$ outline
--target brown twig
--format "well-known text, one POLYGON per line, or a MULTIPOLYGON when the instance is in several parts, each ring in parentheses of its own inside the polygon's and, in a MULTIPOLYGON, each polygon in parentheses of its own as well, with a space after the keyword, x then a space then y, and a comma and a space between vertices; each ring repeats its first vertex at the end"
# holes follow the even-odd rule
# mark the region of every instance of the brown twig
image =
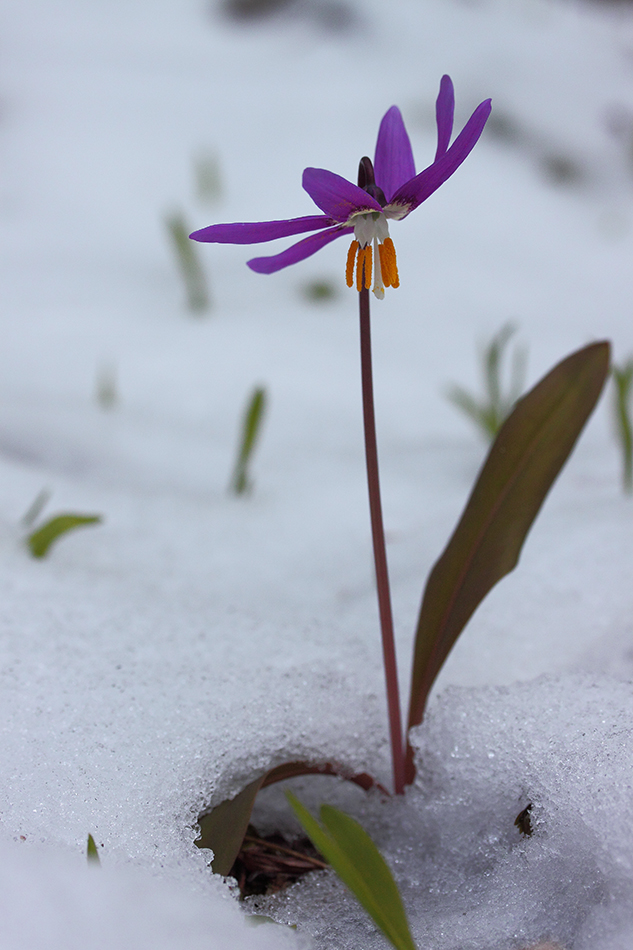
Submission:
POLYGON ((255 843, 259 846, 271 850, 275 850, 287 855, 292 856, 311 864, 320 869, 324 869, 328 868, 328 864, 318 859, 284 846, 253 835, 246 834, 244 838, 244 842, 248 842, 255 843))

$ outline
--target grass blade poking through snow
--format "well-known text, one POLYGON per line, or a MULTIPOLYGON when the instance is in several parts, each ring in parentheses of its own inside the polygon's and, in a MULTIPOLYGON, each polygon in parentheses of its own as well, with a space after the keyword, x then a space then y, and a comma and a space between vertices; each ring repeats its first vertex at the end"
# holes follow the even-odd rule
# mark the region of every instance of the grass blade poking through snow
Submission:
POLYGON ((230 487, 235 494, 244 494, 252 489, 252 482, 249 476, 249 466, 251 458, 260 434, 261 427, 266 409, 267 399, 266 390, 262 387, 256 387, 253 391, 247 405, 242 424, 239 446, 235 468, 230 487))
POLYGON ((27 543, 33 557, 42 558, 46 556, 51 546, 59 537, 76 528, 101 523, 102 519, 100 515, 81 515, 69 513, 55 516, 27 537, 27 543))
MULTIPOLYGON (((462 516, 446 548, 430 574, 424 594, 415 640, 409 716, 409 728, 421 722, 431 686, 459 635, 475 610, 493 586, 516 566, 522 546, 548 492, 570 453, 602 390, 609 371, 610 345, 600 341, 576 352, 553 368, 517 405, 500 430, 484 464, 462 516)), ((414 780, 413 752, 407 746, 407 784, 414 780)))
POLYGON ((514 351, 508 391, 504 394, 502 382, 502 366, 507 345, 515 330, 514 326, 508 323, 494 336, 482 354, 482 367, 484 380, 485 396, 481 401, 456 384, 447 393, 450 401, 472 419, 488 440, 492 440, 515 403, 521 391, 525 366, 525 351, 520 349, 514 351))
POLYGON ((166 223, 172 245, 186 290, 188 307, 192 312, 202 313, 210 308, 210 299, 206 279, 193 242, 189 240, 189 230, 181 213, 175 213, 167 218, 166 223))
POLYGON ((97 368, 96 385, 96 400, 102 410, 109 411, 115 408, 118 402, 117 381, 117 377, 116 370, 113 364, 104 362, 97 368))
POLYGON ((411 934, 403 903, 389 867, 369 836, 357 821, 332 806, 323 805, 319 812, 324 828, 291 793, 287 791, 287 796, 296 816, 314 845, 372 918, 386 937, 397 950, 415 950, 416 945, 411 934))
POLYGON ((100 866, 100 860, 96 844, 92 835, 88 833, 87 846, 87 860, 89 865, 100 866))
POLYGON ((633 435, 630 412, 631 392, 633 380, 633 359, 629 359, 622 367, 612 366, 612 373, 615 386, 615 411, 617 432, 621 447, 623 462, 623 488, 626 493, 633 493, 633 435))
POLYGON ((31 504, 21 519, 22 524, 25 529, 30 528, 35 522, 50 499, 52 493, 47 489, 42 489, 31 504))
POLYGON ((222 196, 222 178, 219 159, 215 153, 205 152, 198 155, 194 162, 194 174, 197 196, 200 201, 211 204, 218 202, 222 196))

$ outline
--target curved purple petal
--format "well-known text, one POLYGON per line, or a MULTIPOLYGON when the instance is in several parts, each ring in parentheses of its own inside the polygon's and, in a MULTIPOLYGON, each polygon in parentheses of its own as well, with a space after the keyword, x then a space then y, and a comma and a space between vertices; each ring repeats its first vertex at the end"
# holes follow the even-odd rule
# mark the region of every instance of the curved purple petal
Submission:
POLYGON ((452 80, 448 75, 444 75, 441 80, 439 93, 436 103, 436 118, 438 134, 438 141, 435 159, 436 160, 447 151, 452 133, 454 113, 454 90, 452 80))
POLYGON ((313 215, 293 219, 252 223, 217 224, 196 231, 191 234, 190 238, 199 242, 241 244, 250 244, 270 241, 295 234, 327 227, 335 223, 328 215, 313 215))
POLYGON ((353 233, 353 227, 337 227, 326 230, 317 235, 311 235, 277 255, 252 259, 247 262, 248 266, 257 273, 270 274, 307 258, 338 237, 353 233))
POLYGON ((379 130, 375 152, 374 165, 375 179, 376 183, 383 191, 388 202, 400 186, 415 176, 415 165, 410 141, 400 111, 397 106, 392 106, 382 119, 379 130))
POLYGON ((333 219, 339 223, 347 222, 351 214, 364 211, 382 211, 381 205, 365 191, 342 177, 325 169, 305 168, 303 175, 303 186, 318 207, 333 219))
POLYGON ((464 161, 479 139, 491 110, 491 100, 487 99, 480 104, 470 118, 462 131, 448 150, 441 157, 415 177, 400 187, 389 204, 403 207, 406 215, 416 208, 446 181, 464 161))

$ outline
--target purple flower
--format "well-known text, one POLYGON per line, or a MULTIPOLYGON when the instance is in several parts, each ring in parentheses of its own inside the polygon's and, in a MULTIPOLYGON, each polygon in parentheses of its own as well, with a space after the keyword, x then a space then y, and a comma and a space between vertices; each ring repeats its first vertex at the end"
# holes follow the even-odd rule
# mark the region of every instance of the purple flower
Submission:
POLYGON ((305 238, 279 254, 248 260, 248 266, 255 272, 269 274, 309 257, 330 242, 344 235, 354 234, 347 260, 347 285, 352 286, 356 267, 356 285, 359 290, 371 287, 373 246, 374 295, 384 297, 384 286, 399 286, 395 249, 389 234, 388 220, 401 220, 421 204, 451 176, 466 158, 480 137, 491 110, 490 100, 486 100, 477 107, 461 132, 449 148, 453 125, 454 93, 452 80, 446 75, 442 78, 436 105, 438 142, 434 162, 416 176, 411 144, 400 112, 396 105, 390 108, 381 121, 373 164, 367 156, 360 161, 358 186, 325 169, 307 168, 303 174, 303 187, 324 214, 285 220, 254 223, 217 224, 194 232, 190 238, 201 242, 243 244, 255 244, 310 231, 321 232, 305 238))

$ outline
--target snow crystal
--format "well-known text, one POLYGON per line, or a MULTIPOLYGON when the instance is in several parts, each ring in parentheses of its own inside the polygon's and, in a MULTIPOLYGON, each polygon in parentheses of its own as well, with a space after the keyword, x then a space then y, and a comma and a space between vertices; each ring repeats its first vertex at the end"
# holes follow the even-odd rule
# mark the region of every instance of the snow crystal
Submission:
MULTIPOLYGON (((383 801, 376 796, 346 803, 382 849, 400 886, 417 944, 445 950, 498 950, 549 941, 562 946, 612 950, 633 939, 633 834, 629 820, 633 752, 632 683, 586 675, 542 677, 533 682, 486 689, 448 688, 433 705, 424 724, 413 732, 419 777, 404 801, 383 801), (519 830, 515 819, 528 808, 530 827, 519 830)), ((253 908, 286 923, 295 923, 321 947, 382 947, 383 938, 330 871, 309 876, 280 896, 248 899, 253 908)), ((335 801, 337 791, 321 789, 322 800, 335 801)))

